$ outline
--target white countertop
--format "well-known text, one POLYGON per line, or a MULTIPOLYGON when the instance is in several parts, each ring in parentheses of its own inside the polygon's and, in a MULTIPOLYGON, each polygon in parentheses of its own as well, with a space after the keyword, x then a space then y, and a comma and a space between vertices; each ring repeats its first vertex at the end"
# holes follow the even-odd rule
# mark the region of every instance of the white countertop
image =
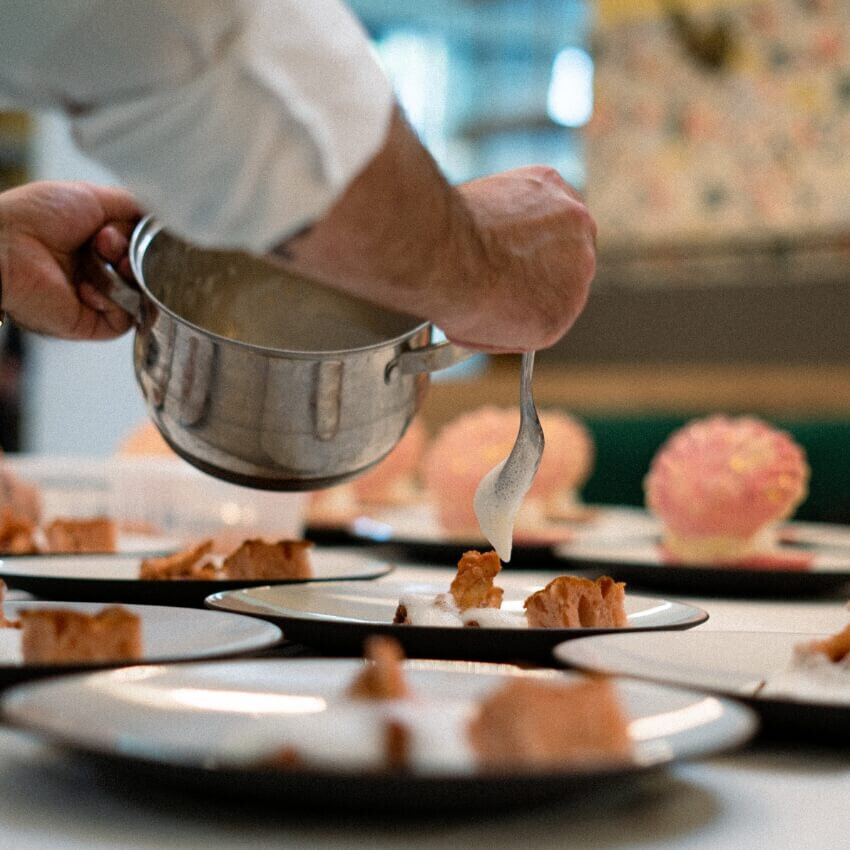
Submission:
MULTIPOLYGON (((622 791, 597 793, 531 810, 411 820, 402 813, 392 819, 331 813, 278 812, 200 796, 166 787, 151 787, 137 783, 112 785, 110 777, 20 732, 0 728, 0 848, 43 850, 50 848, 262 848, 269 847, 322 848, 448 847, 527 848, 706 848, 810 848, 820 850, 849 847, 850 750, 833 752, 789 744, 757 744, 744 750, 697 763, 678 765, 622 791)), ((841 599, 779 602, 687 599, 709 611, 711 619, 699 629, 721 630, 832 631, 845 625, 849 617, 841 599)))

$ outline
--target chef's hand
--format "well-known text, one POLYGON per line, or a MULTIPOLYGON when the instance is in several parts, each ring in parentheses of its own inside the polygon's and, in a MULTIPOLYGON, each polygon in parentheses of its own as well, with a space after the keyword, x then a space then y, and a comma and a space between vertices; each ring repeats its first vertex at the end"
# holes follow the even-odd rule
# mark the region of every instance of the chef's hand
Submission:
POLYGON ((449 338, 458 343, 490 351, 538 349, 553 345, 569 330, 585 306, 596 267, 596 224, 576 191, 548 166, 528 166, 471 181, 457 187, 473 221, 477 249, 467 248, 468 261, 458 266, 466 274, 465 288, 471 297, 468 308, 455 311, 441 326, 449 338))
POLYGON ((84 276, 81 253, 91 240, 103 258, 117 266, 119 272, 128 273, 126 254, 129 234, 141 212, 133 197, 123 190, 80 182, 32 182, 0 194, 0 307, 22 327, 36 332, 67 339, 100 340, 116 337, 131 328, 131 320, 127 313, 100 294, 84 276))

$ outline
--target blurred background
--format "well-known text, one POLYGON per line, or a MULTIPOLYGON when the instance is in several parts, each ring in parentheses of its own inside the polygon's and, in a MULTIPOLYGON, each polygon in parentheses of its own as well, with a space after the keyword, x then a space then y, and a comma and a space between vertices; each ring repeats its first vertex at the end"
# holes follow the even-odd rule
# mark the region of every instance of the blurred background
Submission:
MULTIPOLYGON (((597 441, 597 467, 585 498, 641 502, 640 479, 663 436, 688 417, 715 411, 757 413, 789 428, 805 446, 813 466, 812 493, 801 515, 850 522, 850 356, 845 345, 850 285, 850 3, 837 0, 433 0, 424 5, 392 0, 352 0, 412 122, 452 182, 525 164, 550 163, 583 192, 599 224, 599 270, 589 305, 571 334, 537 360, 536 390, 540 406, 560 406, 586 419, 597 441)), ((0 444, 5 450, 89 456, 109 454, 145 413, 132 373, 131 339, 77 345, 21 334, 7 322, 0 334, 0 444)), ((80 178, 112 182, 112 178, 75 152, 60 116, 0 112, 0 186, 41 178, 80 178)), ((434 383, 422 415, 432 429, 463 410, 487 402, 514 403, 517 391, 516 358, 491 358, 434 383)))

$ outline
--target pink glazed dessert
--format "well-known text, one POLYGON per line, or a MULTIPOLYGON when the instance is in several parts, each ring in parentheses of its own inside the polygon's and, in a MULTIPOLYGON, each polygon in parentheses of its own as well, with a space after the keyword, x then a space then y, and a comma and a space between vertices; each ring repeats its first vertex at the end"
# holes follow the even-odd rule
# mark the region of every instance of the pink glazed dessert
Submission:
POLYGON ((807 556, 790 556, 778 551, 777 526, 789 517, 807 494, 809 470, 803 449, 786 433, 753 416, 732 417, 713 415, 690 423, 673 433, 655 454, 644 482, 646 505, 663 523, 663 554, 668 561, 698 565, 735 565, 804 568, 811 559, 807 556))
POLYGON ((374 467, 351 481, 351 485, 359 501, 366 504, 395 505, 407 504, 415 500, 419 494, 418 469, 424 453, 427 440, 426 430, 421 420, 414 418, 399 442, 387 456, 374 467))
POLYGON ((348 524, 363 512, 363 507, 391 507, 411 504, 421 497, 421 486, 419 480, 419 468, 427 441, 426 429, 420 420, 413 419, 399 442, 388 455, 375 466, 355 479, 333 487, 311 492, 307 513, 307 524, 317 527, 332 527, 348 524))
MULTIPOLYGON (((478 534, 478 523, 473 510, 474 493, 485 474, 508 456, 516 438, 519 425, 518 409, 485 406, 457 418, 445 426, 431 443, 425 454, 422 469, 424 487, 442 528, 450 534, 467 535, 471 532, 478 534)), ((586 428, 574 418, 560 411, 542 410, 539 414, 545 437, 545 448, 538 472, 516 519, 516 532, 538 529, 545 525, 551 510, 563 511, 580 505, 578 491, 589 475, 593 461, 593 442, 586 428)))

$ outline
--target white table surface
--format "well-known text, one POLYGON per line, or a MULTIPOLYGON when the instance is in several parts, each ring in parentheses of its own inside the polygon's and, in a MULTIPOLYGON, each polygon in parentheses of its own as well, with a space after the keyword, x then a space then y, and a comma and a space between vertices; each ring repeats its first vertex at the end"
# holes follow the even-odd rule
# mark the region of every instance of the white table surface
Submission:
MULTIPOLYGON (((540 808, 456 817, 410 820, 402 813, 392 818, 321 813, 277 812, 202 797, 170 788, 138 785, 111 788, 107 777, 52 747, 16 730, 0 729, 0 848, 31 850, 53 848, 318 848, 413 848, 428 847, 489 848, 657 848, 687 850, 811 848, 815 850, 850 847, 850 750, 832 752, 805 746, 756 744, 744 750, 700 762, 678 765, 624 791, 591 795, 540 808)), ((712 615, 700 629, 723 630, 834 631, 846 624, 849 616, 842 599, 776 602, 692 599, 712 615)))

